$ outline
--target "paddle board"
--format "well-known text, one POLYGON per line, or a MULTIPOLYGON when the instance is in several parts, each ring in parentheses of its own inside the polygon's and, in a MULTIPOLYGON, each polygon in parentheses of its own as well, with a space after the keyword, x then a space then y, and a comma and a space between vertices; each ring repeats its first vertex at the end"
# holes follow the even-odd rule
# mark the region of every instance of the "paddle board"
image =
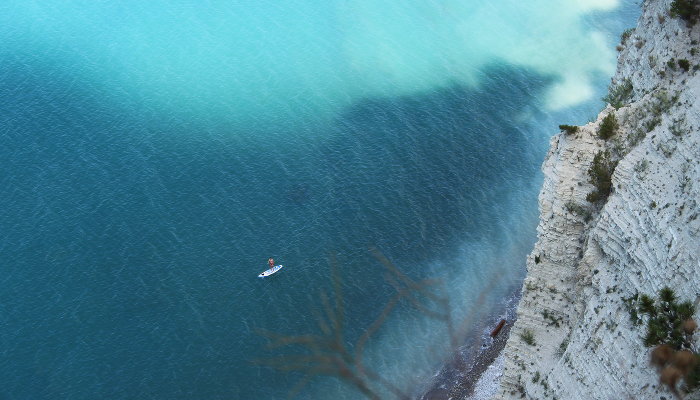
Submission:
POLYGON ((258 275, 259 278, 263 278, 271 275, 277 272, 282 268, 283 268, 283 265, 278 265, 265 271, 258 275))

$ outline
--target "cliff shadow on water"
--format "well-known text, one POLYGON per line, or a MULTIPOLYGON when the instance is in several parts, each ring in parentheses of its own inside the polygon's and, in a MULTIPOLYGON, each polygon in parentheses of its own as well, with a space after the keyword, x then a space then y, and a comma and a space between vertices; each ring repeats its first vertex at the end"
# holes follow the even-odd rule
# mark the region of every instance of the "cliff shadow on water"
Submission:
MULTIPOLYGON (((501 301, 492 294, 512 290, 513 276, 494 277, 488 274, 506 271, 517 277, 523 274, 521 261, 534 241, 534 217, 536 213, 536 190, 540 164, 547 140, 546 136, 532 133, 530 124, 539 117, 539 94, 550 82, 547 78, 508 66, 492 66, 484 71, 480 86, 472 88, 457 85, 421 95, 366 99, 345 110, 330 129, 330 137, 319 149, 320 170, 328 172, 323 182, 326 192, 322 195, 327 209, 327 247, 338 252, 346 324, 345 338, 351 348, 373 323, 383 305, 390 304, 398 289, 383 277, 382 268, 366 249, 375 246, 402 271, 412 278, 440 282, 433 290, 452 301, 438 306, 455 324, 453 333, 460 337, 451 338, 444 318, 427 324, 437 325, 444 336, 427 338, 420 331, 407 343, 398 339, 389 345, 439 350, 437 358, 447 357, 452 344, 463 345, 465 332, 480 334, 475 326, 457 329, 467 311, 459 308, 466 298, 477 300, 480 290, 494 289, 480 300, 486 314, 492 305, 501 301), (511 252, 513 247, 518 247, 517 265, 498 265, 497 256, 488 261, 479 257, 511 252), (532 216, 525 232, 513 219, 524 210, 532 216), (519 203, 523 191, 528 193, 525 203, 519 203), (448 346, 429 343, 436 340, 448 346)), ((408 319, 429 317, 407 301, 399 303, 392 311, 408 319)), ((426 366, 402 365, 418 375, 437 368, 433 357, 426 366)), ((392 350, 372 350, 387 353, 368 358, 391 364, 392 350)), ((391 342, 392 333, 380 332, 381 341, 391 342)), ((310 320, 303 330, 284 333, 313 331, 315 325, 310 320)), ((406 382, 391 382, 405 390, 417 390, 400 386, 406 382)), ((476 317, 471 322, 490 320, 476 317)), ((398 324, 384 329, 400 329, 398 324)), ((392 372, 383 377, 391 381, 392 372)))
MULTIPOLYGON (((367 99, 346 110, 333 125, 330 138, 321 148, 319 158, 324 162, 319 169, 327 172, 325 201, 328 206, 328 225, 337 228, 328 230, 329 247, 354 260, 356 267, 344 270, 349 281, 365 281, 370 271, 360 265, 373 263, 366 250, 370 246, 377 246, 394 262, 419 276, 433 273, 428 264, 437 261, 450 261, 459 254, 459 248, 467 242, 497 241, 507 226, 503 226, 508 214, 520 211, 508 208, 517 192, 538 176, 541 159, 548 137, 531 131, 530 123, 536 119, 539 111, 537 94, 549 83, 546 78, 509 66, 493 66, 484 70, 481 84, 476 88, 455 86, 420 95, 391 98, 367 99)), ((533 200, 523 207, 537 206, 533 200)))
POLYGON ((344 112, 332 127, 332 133, 320 156, 326 163, 321 169, 330 171, 331 184, 329 202, 335 205, 332 216, 334 223, 350 227, 354 224, 366 225, 364 242, 391 247, 399 245, 387 241, 394 237, 387 232, 400 232, 404 245, 389 254, 397 260, 426 261, 441 253, 439 248, 474 238, 481 238, 499 225, 494 223, 505 210, 499 209, 509 192, 524 180, 531 179, 538 171, 547 136, 530 132, 530 123, 535 120, 539 111, 537 94, 549 83, 546 79, 518 68, 506 66, 493 66, 484 70, 483 77, 478 87, 470 88, 457 85, 420 95, 391 98, 367 99, 356 104, 344 112), (385 213, 390 208, 402 211, 385 213))

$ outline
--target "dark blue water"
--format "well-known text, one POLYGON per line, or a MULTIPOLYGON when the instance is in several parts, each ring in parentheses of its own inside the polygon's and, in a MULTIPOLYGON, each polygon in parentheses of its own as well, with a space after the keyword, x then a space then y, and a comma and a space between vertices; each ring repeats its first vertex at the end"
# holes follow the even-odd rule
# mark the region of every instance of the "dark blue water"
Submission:
MULTIPOLYGON (((42 9, 35 28, 10 24, 4 35, 18 39, 0 52, 0 183, 0 352, 0 398, 15 399, 148 399, 281 399, 302 375, 283 373, 251 361, 280 354, 266 348, 260 329, 289 334, 319 332, 314 312, 320 310, 319 292, 332 292, 331 264, 338 266, 345 308, 345 342, 351 347, 395 293, 369 249, 375 247, 413 279, 438 278, 451 302, 448 312, 457 320, 485 287, 491 288, 484 309, 488 309, 522 277, 523 258, 534 241, 539 170, 549 133, 538 124, 564 117, 579 118, 597 105, 554 114, 546 107, 547 92, 558 80, 554 74, 501 60, 474 68, 478 86, 455 80, 426 90, 363 90, 343 98, 343 90, 300 92, 312 99, 294 98, 288 111, 283 97, 264 113, 229 105, 223 93, 212 97, 212 113, 205 106, 217 81, 184 100, 173 92, 157 93, 147 85, 150 69, 137 77, 144 85, 124 86, 124 76, 136 80, 129 67, 107 77, 104 72, 120 68, 96 56, 85 36, 73 43, 50 9, 42 9), (271 256, 287 268, 268 280, 256 278, 271 256), (61 40, 47 45, 53 28, 61 40)), ((402 303, 367 348, 368 364, 411 393, 450 352, 443 325, 402 303)), ((352 388, 319 378, 301 392, 301 398, 358 398, 352 388)), ((605 77, 596 76, 597 91, 605 86, 605 77)), ((263 91, 267 84, 246 83, 263 91)))

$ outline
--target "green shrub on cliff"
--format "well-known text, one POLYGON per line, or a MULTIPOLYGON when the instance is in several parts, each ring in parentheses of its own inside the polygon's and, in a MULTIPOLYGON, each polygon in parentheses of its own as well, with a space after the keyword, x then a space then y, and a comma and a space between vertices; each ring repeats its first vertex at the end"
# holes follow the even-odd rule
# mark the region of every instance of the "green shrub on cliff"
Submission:
POLYGON ((626 29, 621 35, 621 44, 624 45, 626 44, 627 39, 629 39, 635 30, 635 28, 628 28, 630 29, 626 29))
POLYGON ((633 85, 629 79, 624 79, 623 81, 616 85, 611 84, 608 89, 608 93, 602 100, 614 107, 616 109, 618 109, 625 105, 625 104, 630 98, 632 94, 633 90, 633 85))
POLYGON ((565 207, 567 211, 573 214, 583 218, 584 222, 588 222, 591 218, 591 211, 586 207, 575 202, 570 200, 565 203, 565 207))
POLYGON ((562 131, 564 131, 568 134, 573 134, 577 132, 578 132, 578 126, 566 125, 559 125, 559 129, 562 131))
POLYGON ((671 4, 670 15, 675 18, 680 18, 686 21, 691 25, 695 24, 700 16, 700 5, 698 0, 673 0, 671 4))
POLYGON ((659 291, 659 296, 657 301, 646 295, 642 295, 640 299, 639 311, 648 317, 647 324, 647 333, 644 340, 645 345, 649 347, 664 343, 671 345, 674 349, 678 350, 691 347, 690 337, 682 330, 683 322, 692 318, 695 308, 691 302, 678 303, 675 294, 672 289, 665 287, 659 291))
POLYGON ((533 332, 531 330, 527 329, 520 334, 521 339, 527 344, 531 346, 533 346, 536 344, 533 332))
POLYGON ((670 70, 675 71, 676 69, 676 60, 673 58, 671 58, 671 59, 667 61, 667 66, 670 70))
POLYGON ((655 366, 659 372, 661 382, 668 386, 671 391, 678 396, 677 384, 684 381, 685 391, 692 391, 700 387, 700 357, 697 353, 695 338, 697 330, 697 324, 692 318, 695 312, 695 306, 689 301, 680 303, 672 289, 666 287, 660 290, 656 300, 645 294, 634 296, 623 300, 630 305, 630 315, 635 317, 639 315, 645 317, 647 329, 644 339, 644 345, 648 347, 655 347, 651 353, 651 364, 655 366))
POLYGON ((598 133, 599 137, 606 140, 614 136, 619 126, 618 122, 613 112, 604 117, 604 118, 599 128, 598 133))
POLYGON ((595 156, 592 164, 588 171, 589 177, 590 177, 589 182, 595 186, 595 190, 589 193, 586 198, 589 202, 594 203, 608 198, 612 188, 612 176, 617 165, 617 162, 611 160, 609 152, 605 151, 600 151, 595 156))

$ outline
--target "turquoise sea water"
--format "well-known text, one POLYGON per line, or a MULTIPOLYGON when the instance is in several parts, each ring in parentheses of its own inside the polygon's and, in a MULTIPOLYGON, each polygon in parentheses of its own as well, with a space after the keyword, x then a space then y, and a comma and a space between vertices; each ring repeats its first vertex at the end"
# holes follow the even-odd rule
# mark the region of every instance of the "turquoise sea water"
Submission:
MULTIPOLYGON (((320 333, 314 312, 322 309, 319 293, 332 291, 330 259, 337 259, 345 310, 345 340, 351 348, 395 292, 369 248, 376 247, 412 279, 437 278, 454 322, 489 314, 524 276, 524 259, 534 241, 541 162, 558 123, 583 123, 597 112, 615 61, 614 47, 623 29, 633 25, 639 6, 611 1, 420 1, 384 2, 353 0, 275 2, 217 1, 57 1, 5 1, 0 6, 0 183, 0 383, 0 399, 282 399, 303 374, 279 372, 251 361, 280 354, 266 348, 260 328, 286 334, 320 333), (287 267, 269 280, 256 279, 270 256, 287 267)), ((367 345, 365 362, 407 393, 417 394, 451 352, 444 324, 402 303, 367 345)), ((359 394, 343 382, 320 377, 304 388, 299 398, 355 399, 359 394)))

